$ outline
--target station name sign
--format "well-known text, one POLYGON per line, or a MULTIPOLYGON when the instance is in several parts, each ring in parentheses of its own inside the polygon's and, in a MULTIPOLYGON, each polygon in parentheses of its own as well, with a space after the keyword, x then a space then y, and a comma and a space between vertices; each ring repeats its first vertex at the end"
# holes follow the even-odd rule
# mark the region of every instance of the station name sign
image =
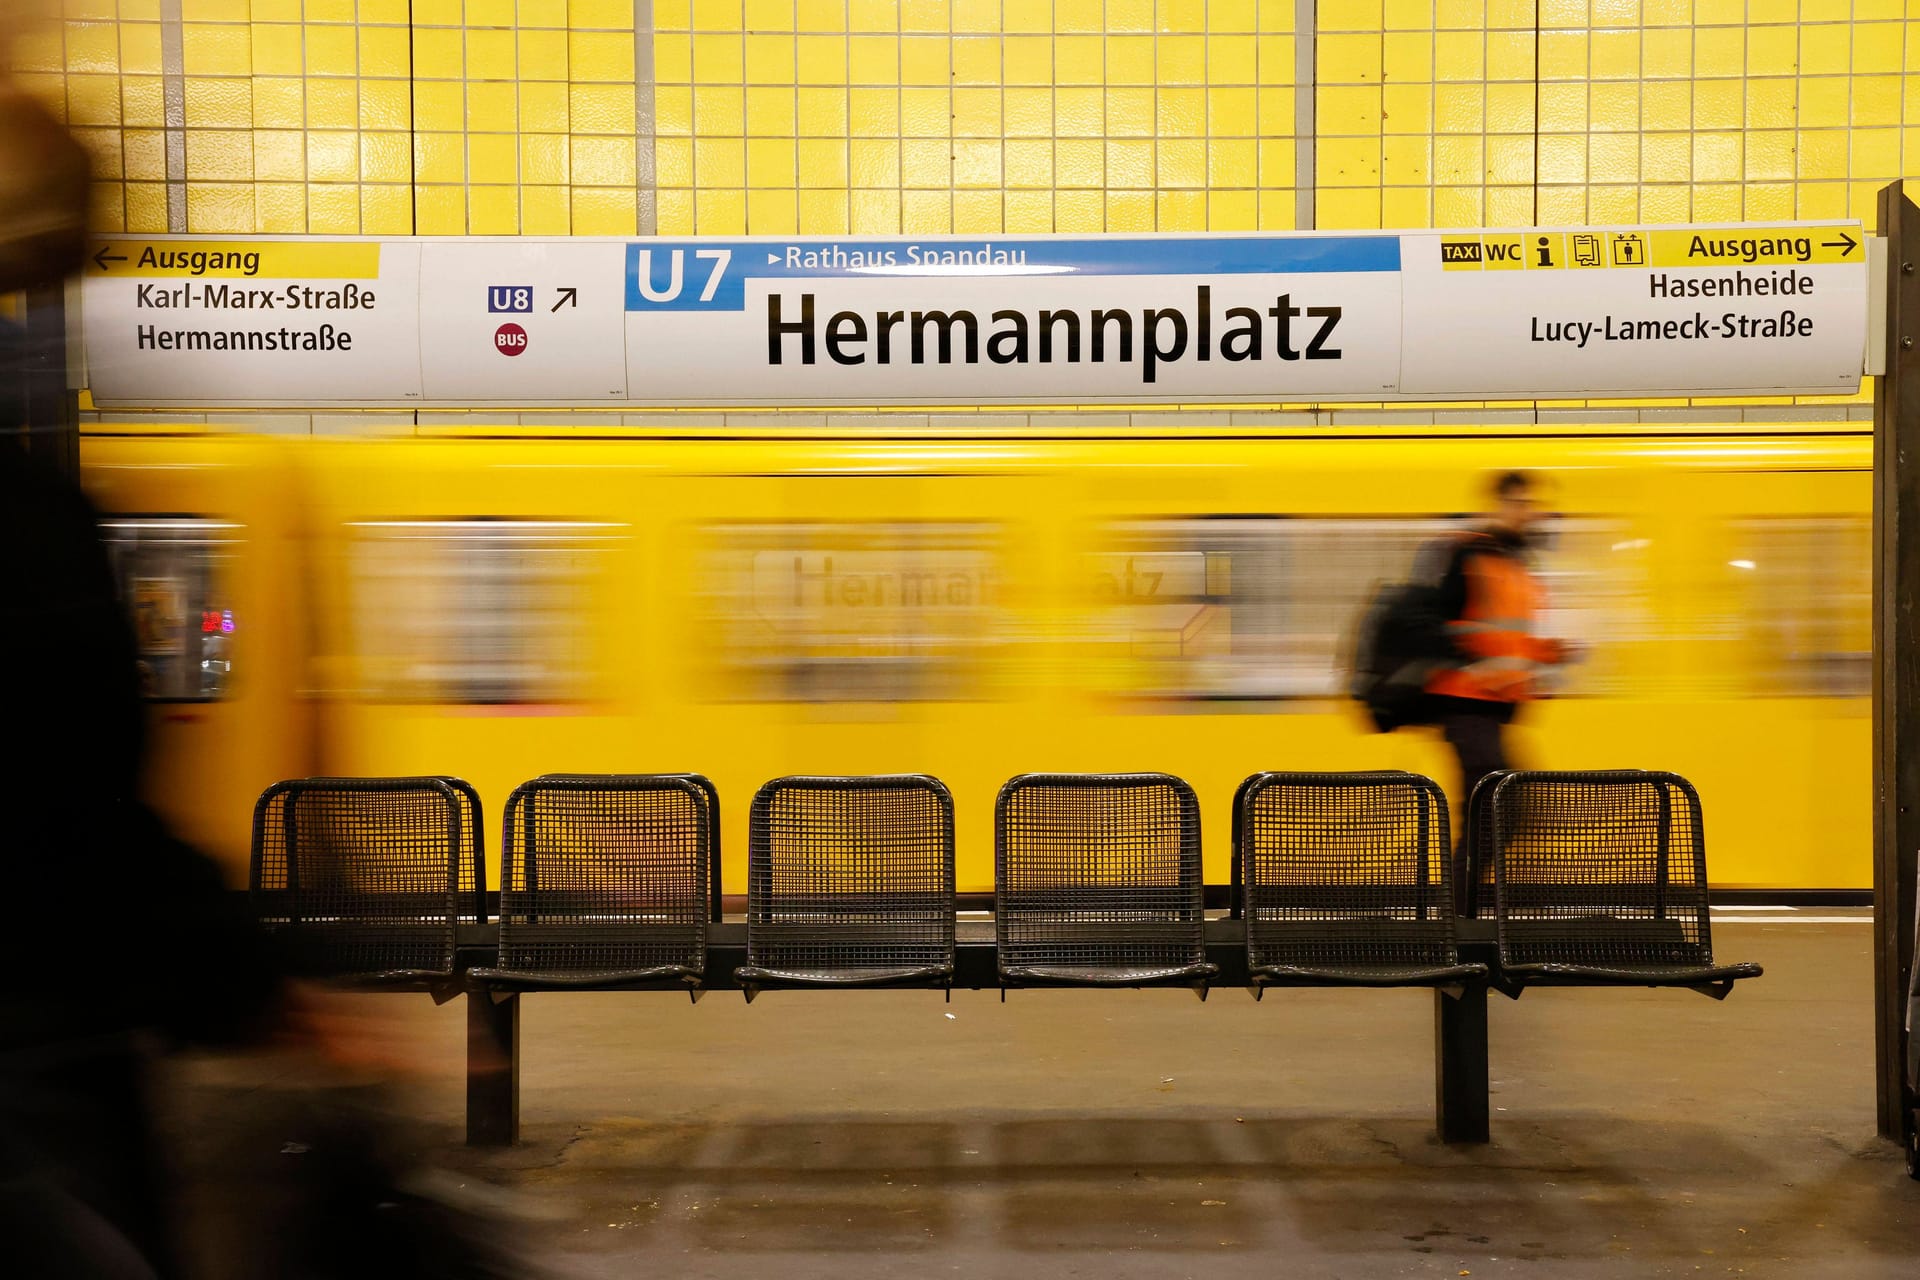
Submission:
POLYGON ((1865 238, 1858 222, 1773 225, 1114 237, 661 240, 500 238, 394 239, 103 237, 94 244, 81 289, 87 383, 100 406, 798 406, 1410 400, 1855 392, 1864 368, 1868 291, 1865 238))

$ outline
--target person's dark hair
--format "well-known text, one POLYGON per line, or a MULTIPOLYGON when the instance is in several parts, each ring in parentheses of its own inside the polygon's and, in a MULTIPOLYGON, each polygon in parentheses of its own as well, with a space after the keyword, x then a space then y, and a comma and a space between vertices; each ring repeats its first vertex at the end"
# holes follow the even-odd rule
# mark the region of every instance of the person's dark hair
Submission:
POLYGON ((1505 499, 1534 486, 1533 477, 1527 472, 1515 470, 1501 473, 1496 476, 1490 487, 1492 496, 1498 499, 1505 499))

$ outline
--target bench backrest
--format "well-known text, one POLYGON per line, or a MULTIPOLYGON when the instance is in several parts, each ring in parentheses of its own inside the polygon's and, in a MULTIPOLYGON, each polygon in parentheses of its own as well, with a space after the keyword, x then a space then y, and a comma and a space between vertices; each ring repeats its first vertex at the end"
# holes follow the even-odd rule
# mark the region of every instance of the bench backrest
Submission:
POLYGON ((1205 960, 1199 806, 1191 787, 1181 779, 1160 773, 1131 774, 1028 774, 1012 779, 1000 791, 996 805, 996 928, 1001 967, 1071 966, 1091 969, 1189 965, 1205 960))
POLYGON ((940 781, 921 774, 848 777, 790 776, 766 783, 755 796, 750 811, 748 882, 748 963, 770 970, 952 968, 955 948, 954 818, 951 795, 940 781))
POLYGON ((1495 782, 1488 798, 1500 951, 1503 964, 1531 964, 1711 966, 1712 953, 1701 807, 1697 793, 1685 779, 1670 773, 1622 770, 1593 772, 1513 772, 1495 782))
POLYGON ((561 974, 620 973, 668 968, 691 974, 703 972, 713 870, 710 831, 715 822, 708 790, 688 775, 565 775, 547 775, 521 785, 511 794, 504 814, 499 969, 515 972, 561 974))
POLYGON ((470 786, 441 777, 320 778, 283 781, 266 789, 254 808, 249 887, 257 919, 286 943, 291 962, 302 972, 343 978, 402 973, 451 974, 455 966, 456 925, 464 911, 470 918, 479 910, 483 871, 473 839, 480 809, 470 786))
POLYGON ((1448 808, 1442 791, 1430 778, 1399 772, 1260 774, 1248 779, 1237 793, 1235 822, 1250 966, 1283 965, 1309 968, 1378 965, 1447 966, 1458 962, 1450 868, 1448 808))

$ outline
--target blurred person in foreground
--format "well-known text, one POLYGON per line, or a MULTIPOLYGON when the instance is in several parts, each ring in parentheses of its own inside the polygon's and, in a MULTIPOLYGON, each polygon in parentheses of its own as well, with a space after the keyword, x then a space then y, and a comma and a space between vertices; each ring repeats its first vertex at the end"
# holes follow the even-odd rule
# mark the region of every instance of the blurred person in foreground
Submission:
MULTIPOLYGON (((1492 511, 1476 528, 1453 541, 1439 577, 1438 605, 1455 657, 1435 671, 1426 684, 1431 717, 1456 755, 1461 777, 1458 812, 1464 819, 1475 788, 1488 774, 1512 768, 1505 732, 1521 705, 1539 695, 1542 673, 1571 659, 1574 650, 1567 642, 1537 635, 1546 596, 1531 568, 1530 551, 1537 541, 1542 516, 1535 479, 1525 472, 1509 471, 1495 476, 1488 487, 1492 511)), ((1467 871, 1464 833, 1455 853, 1455 892, 1465 893, 1467 871)))
MULTIPOLYGON (((9 1276, 142 1280, 179 1274, 148 1093, 155 1051, 173 1046, 277 1043, 378 1081, 401 1065, 382 1028, 349 1003, 282 980, 276 958, 212 863, 170 834, 138 797, 146 725, 133 638, 91 508, 74 483, 19 448, 20 433, 40 424, 0 421, 0 669, 10 673, 8 811, 0 842, 6 865, 8 975, 0 993, 0 1271, 9 1276)), ((311 1096, 299 1119, 313 1131, 315 1156, 262 1215, 252 1204, 248 1255, 274 1259, 251 1273, 288 1277, 489 1276, 504 1274, 445 1203, 403 1191, 379 1124, 333 1095, 311 1096)), ((87 159, 55 119, 0 75, 0 292, 56 284, 79 266, 84 237, 87 159)), ((17 330, 0 321, 0 377, 15 378, 25 357, 17 330)), ((286 1133, 253 1133, 278 1151, 286 1133)))

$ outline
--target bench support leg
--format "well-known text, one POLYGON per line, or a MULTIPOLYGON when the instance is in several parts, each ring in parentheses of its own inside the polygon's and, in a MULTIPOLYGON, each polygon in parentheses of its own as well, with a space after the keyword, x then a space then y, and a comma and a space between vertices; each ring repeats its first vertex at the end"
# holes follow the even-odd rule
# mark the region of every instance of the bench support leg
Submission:
POLYGON ((471 1146, 502 1146, 517 1143, 519 1119, 520 995, 477 991, 467 994, 467 1085, 466 1090, 467 1144, 471 1146))
POLYGON ((1436 1128, 1443 1143, 1485 1143, 1490 1141, 1490 1108, 1487 985, 1473 982, 1454 994, 1438 990, 1434 993, 1435 1009, 1436 1128))

